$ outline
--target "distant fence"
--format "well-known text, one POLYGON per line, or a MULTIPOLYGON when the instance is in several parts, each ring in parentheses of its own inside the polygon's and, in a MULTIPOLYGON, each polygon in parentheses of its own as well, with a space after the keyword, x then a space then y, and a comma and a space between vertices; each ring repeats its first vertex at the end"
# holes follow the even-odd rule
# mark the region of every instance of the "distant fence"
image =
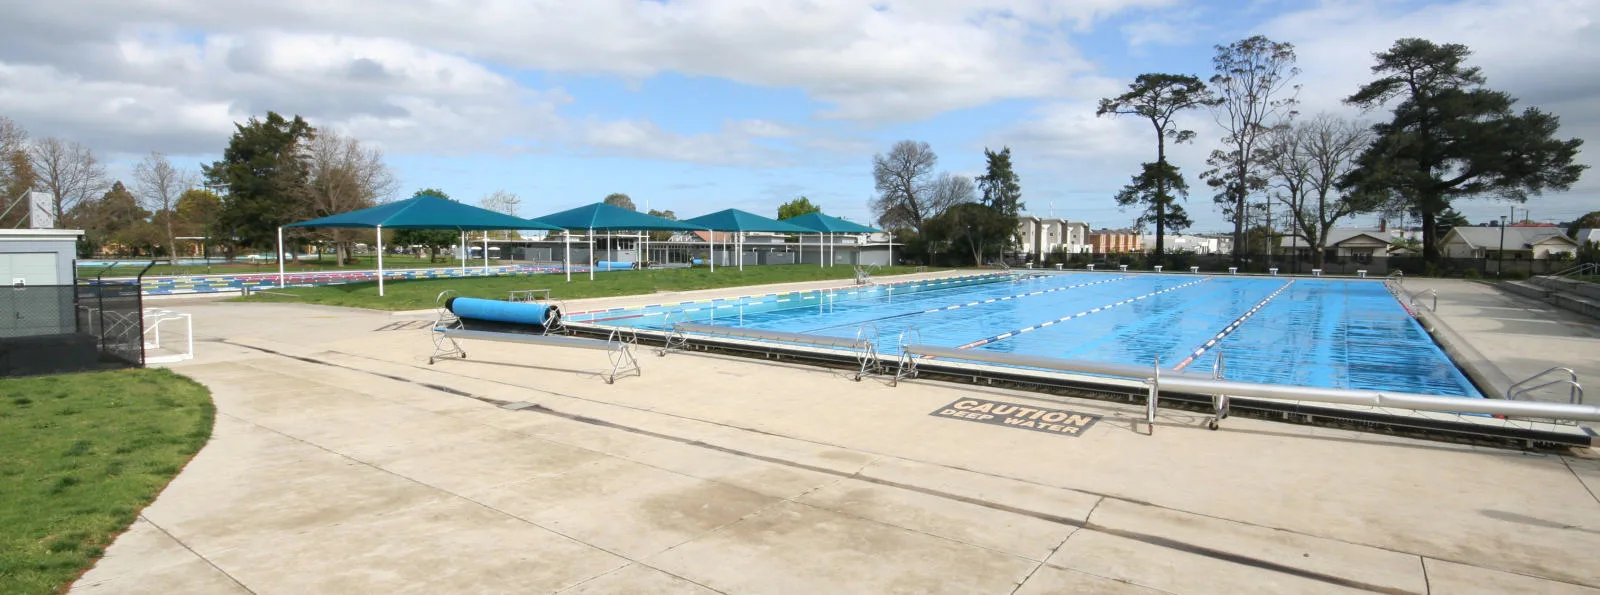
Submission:
MULTIPOLYGON (((1264 273, 1278 267, 1280 274, 1309 274, 1315 268, 1320 268, 1325 275, 1353 275, 1364 269, 1369 276, 1384 276, 1398 270, 1410 276, 1494 277, 1498 274, 1508 277, 1521 278, 1554 273, 1578 264, 1574 259, 1507 259, 1502 262, 1496 259, 1446 258, 1432 265, 1420 256, 1354 258, 1326 258, 1320 267, 1315 266, 1310 256, 1252 254, 1243 256, 1241 264, 1235 265, 1233 257, 1227 254, 1167 254, 1159 261, 1152 255, 1139 253, 1121 254, 1068 254, 1054 253, 1046 256, 1043 263, 1035 263, 1034 267, 1053 268, 1058 262, 1065 268, 1082 268, 1091 263, 1101 267, 1128 264, 1130 269, 1147 270, 1157 264, 1163 265, 1165 270, 1186 272, 1193 265, 1205 272, 1225 272, 1236 265, 1242 273, 1264 273)), ((1013 257, 1007 259, 1013 266, 1020 266, 1025 260, 1013 257)))
POLYGON ((142 298, 139 285, 129 282, 93 282, 76 285, 0 288, 0 377, 69 372, 120 367, 136 367, 144 364, 142 298))

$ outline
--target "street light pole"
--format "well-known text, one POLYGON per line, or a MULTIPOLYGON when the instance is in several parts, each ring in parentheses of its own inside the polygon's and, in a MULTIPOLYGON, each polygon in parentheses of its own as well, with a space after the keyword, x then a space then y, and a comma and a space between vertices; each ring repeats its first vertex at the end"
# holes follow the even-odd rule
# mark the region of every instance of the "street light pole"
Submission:
MULTIPOLYGON (((1497 266, 1497 271, 1496 278, 1502 277, 1503 267, 1503 262, 1505 235, 1505 229, 1508 219, 1506 216, 1500 216, 1500 237, 1498 249, 1497 266)), ((1514 207, 1512 207, 1513 215, 1514 218, 1514 207)))

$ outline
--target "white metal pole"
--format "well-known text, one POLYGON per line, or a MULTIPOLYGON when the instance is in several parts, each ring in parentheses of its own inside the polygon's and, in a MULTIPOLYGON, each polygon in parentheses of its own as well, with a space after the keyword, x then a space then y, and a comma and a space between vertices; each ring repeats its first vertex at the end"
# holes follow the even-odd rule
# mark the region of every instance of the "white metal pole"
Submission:
POLYGON ((382 228, 381 224, 376 227, 377 261, 377 271, 379 292, 380 298, 384 296, 383 246, 382 237, 382 228))
POLYGON ((186 333, 187 353, 192 357, 194 353, 192 325, 192 314, 183 314, 186 322, 186 333))
POLYGON ((737 236, 738 247, 736 251, 736 257, 738 260, 738 270, 743 271, 744 233, 740 231, 737 236))
POLYGON ((587 237, 589 246, 588 253, 589 259, 589 272, 590 280, 593 281, 595 272, 594 271, 595 267, 594 252, 595 248, 594 243, 594 232, 593 227, 589 228, 587 237))
POLYGON ((278 254, 277 254, 279 273, 279 283, 278 288, 285 288, 285 269, 283 253, 283 226, 277 227, 277 246, 278 254))
POLYGON ((484 231, 483 246, 484 271, 487 276, 489 270, 489 240, 487 230, 484 231))
POLYGON ((467 253, 465 231, 460 229, 460 238, 458 246, 460 253, 461 266, 464 270, 467 266, 467 253))
POLYGON ((638 259, 639 265, 641 269, 644 268, 645 264, 650 261, 649 254, 648 232, 640 232, 640 240, 643 250, 642 254, 638 259))
POLYGON ((563 260, 567 283, 571 281, 570 241, 570 232, 566 230, 563 230, 564 250, 563 260))
POLYGON ((715 230, 707 231, 710 241, 710 262, 711 268, 709 269, 713 272, 715 271, 716 251, 715 230))
POLYGON ((819 238, 818 248, 819 250, 819 268, 823 267, 826 259, 824 254, 825 250, 823 238, 823 234, 819 232, 818 236, 819 238))

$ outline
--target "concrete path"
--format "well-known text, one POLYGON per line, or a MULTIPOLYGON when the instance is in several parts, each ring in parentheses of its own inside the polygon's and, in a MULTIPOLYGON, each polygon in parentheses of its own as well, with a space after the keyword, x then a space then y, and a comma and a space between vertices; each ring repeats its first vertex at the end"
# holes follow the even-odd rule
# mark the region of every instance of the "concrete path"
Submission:
MULTIPOLYGON (((1440 279, 1415 278, 1405 280, 1405 288, 1432 307, 1431 290, 1438 292, 1437 317, 1471 344, 1490 364, 1502 371, 1506 385, 1517 382, 1555 366, 1571 367, 1591 390, 1600 391, 1600 327, 1594 320, 1540 301, 1501 290, 1488 283, 1440 279)), ((1537 400, 1569 402, 1569 391, 1551 387, 1531 395, 1537 400)), ((1588 403, 1600 402, 1600 392, 1588 397, 1588 403)), ((1509 386, 1499 386, 1503 392, 1509 386)))
POLYGON ((840 372, 759 360, 677 353, 661 358, 642 353, 643 374, 606 385, 596 375, 609 365, 602 353, 496 343, 465 343, 471 358, 428 365, 427 321, 347 309, 267 304, 169 304, 195 314, 199 357, 176 368, 212 387, 219 412, 214 438, 73 591, 88 593, 502 593, 1050 593, 1079 592, 1286 593, 1363 591, 1389 593, 1595 593, 1600 585, 1600 459, 1454 445, 1237 418, 1211 433, 1198 415, 1164 411, 1155 435, 1143 435, 1140 407, 939 383, 851 382, 840 372), (966 400, 989 400, 1101 417, 1077 437, 930 415, 966 400))

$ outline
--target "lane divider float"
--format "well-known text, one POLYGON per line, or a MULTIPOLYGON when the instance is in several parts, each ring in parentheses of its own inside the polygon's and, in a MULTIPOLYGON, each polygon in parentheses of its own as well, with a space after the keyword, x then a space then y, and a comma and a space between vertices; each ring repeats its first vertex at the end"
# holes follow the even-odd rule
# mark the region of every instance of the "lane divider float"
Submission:
POLYGON ((1073 319, 1089 315, 1191 286, 1211 280, 1211 276, 1200 279, 1113 303, 1020 329, 976 341, 957 347, 957 349, 968 349, 1007 339, 1020 334, 1044 328, 1073 319))
POLYGON ((1296 280, 1291 280, 1267 296, 1227 326, 1174 367, 1174 371, 1181 371, 1187 366, 1192 363, 1208 350, 1217 345, 1227 336, 1237 329, 1247 320, 1260 310, 1269 302, 1291 286, 1296 280))

